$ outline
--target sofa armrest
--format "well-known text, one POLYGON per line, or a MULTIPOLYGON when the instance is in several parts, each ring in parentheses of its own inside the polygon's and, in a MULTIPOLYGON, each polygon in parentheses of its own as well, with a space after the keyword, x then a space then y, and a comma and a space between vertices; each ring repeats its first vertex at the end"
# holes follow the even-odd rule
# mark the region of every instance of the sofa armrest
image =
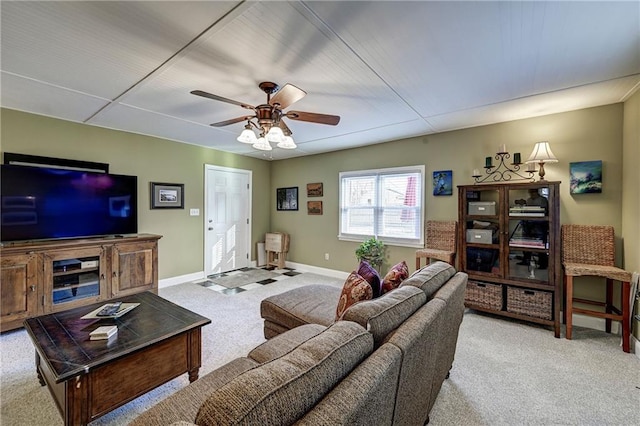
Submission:
POLYGON ((300 326, 276 336, 254 348, 248 355, 249 358, 260 364, 276 359, 286 354, 311 338, 319 334, 327 328, 317 324, 309 324, 300 326))

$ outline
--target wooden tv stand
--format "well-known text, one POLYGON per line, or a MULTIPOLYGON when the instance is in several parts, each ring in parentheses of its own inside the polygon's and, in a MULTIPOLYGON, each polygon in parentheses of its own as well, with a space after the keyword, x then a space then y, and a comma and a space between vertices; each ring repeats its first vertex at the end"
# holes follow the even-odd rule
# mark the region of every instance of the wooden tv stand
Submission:
POLYGON ((1 269, 0 320, 0 332, 21 327, 26 318, 62 311, 148 290, 157 293, 158 283, 158 242, 160 235, 138 234, 131 235, 49 241, 4 243, 0 248, 1 269))

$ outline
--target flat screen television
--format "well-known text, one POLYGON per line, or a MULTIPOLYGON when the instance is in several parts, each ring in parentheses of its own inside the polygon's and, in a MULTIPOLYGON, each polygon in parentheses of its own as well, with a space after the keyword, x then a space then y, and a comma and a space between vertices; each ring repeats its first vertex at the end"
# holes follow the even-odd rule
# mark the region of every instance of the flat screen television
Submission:
POLYGON ((0 238, 2 242, 29 240, 72 238, 130 234, 137 234, 137 176, 132 176, 39 167, 8 165, 2 165, 0 169, 0 238))

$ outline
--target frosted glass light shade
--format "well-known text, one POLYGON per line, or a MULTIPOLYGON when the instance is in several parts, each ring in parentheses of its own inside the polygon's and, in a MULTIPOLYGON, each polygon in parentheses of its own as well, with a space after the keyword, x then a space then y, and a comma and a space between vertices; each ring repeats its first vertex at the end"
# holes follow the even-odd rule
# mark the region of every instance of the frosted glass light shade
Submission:
POLYGON ((284 149, 293 149, 297 148, 297 146, 294 142, 293 138, 290 136, 285 136, 284 141, 277 144, 277 147, 284 149))
POLYGON ((256 143, 253 144, 253 148, 260 150, 267 151, 271 151, 272 149, 271 145, 269 143, 264 137, 259 137, 261 138, 258 138, 256 143))
POLYGON ((558 162, 558 160, 553 153, 550 148, 549 143, 545 141, 536 143, 532 152, 526 163, 553 163, 558 162))
POLYGON ((257 142, 257 138, 255 134, 251 129, 247 129, 245 128, 242 132, 237 139, 240 143, 254 144, 257 142))
POLYGON ((281 128, 273 125, 267 133, 266 138, 269 142, 274 143, 281 143, 285 141, 285 136, 281 128))

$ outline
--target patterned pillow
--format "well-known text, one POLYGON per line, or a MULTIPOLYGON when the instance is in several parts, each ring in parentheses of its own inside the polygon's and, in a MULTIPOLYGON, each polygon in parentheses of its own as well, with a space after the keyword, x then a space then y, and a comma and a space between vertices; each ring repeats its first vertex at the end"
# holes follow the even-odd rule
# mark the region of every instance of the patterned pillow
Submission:
POLYGON ((355 272, 352 272, 348 277, 344 284, 337 307, 336 314, 336 320, 340 319, 344 313, 350 306, 359 301, 372 299, 372 289, 368 282, 362 277, 355 272))
POLYGON ((405 261, 403 261, 393 266, 389 271, 388 271, 383 280, 382 285, 382 294, 383 294, 396 288, 409 276, 409 272, 408 267, 405 261))
POLYGON ((368 282, 372 289, 374 299, 381 295, 381 285, 382 281, 379 274, 377 270, 371 266, 367 261, 361 261, 357 270, 356 273, 362 277, 368 282))

